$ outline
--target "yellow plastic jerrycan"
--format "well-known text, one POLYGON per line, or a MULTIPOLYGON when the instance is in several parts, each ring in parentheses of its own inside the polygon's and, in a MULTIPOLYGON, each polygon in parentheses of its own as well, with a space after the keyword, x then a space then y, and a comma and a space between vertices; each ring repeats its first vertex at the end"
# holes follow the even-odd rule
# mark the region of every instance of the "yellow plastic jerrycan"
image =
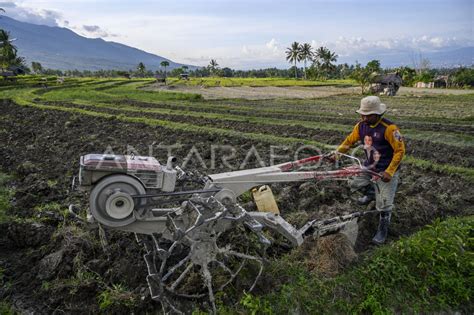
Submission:
POLYGON ((253 197, 259 211, 264 212, 271 212, 276 214, 280 214, 280 212, 271 189, 268 185, 262 185, 264 186, 253 188, 252 191, 253 197))

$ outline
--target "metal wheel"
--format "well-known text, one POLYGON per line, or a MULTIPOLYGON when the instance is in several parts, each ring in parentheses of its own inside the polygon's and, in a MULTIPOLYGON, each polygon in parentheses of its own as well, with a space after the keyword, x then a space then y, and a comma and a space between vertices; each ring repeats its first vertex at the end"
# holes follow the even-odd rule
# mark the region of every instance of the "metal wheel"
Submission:
POLYGON ((135 218, 133 212, 135 205, 132 195, 142 194, 146 193, 145 189, 141 183, 136 179, 130 176, 124 175, 114 175, 104 178, 95 185, 90 194, 90 209, 93 216, 101 223, 107 226, 114 227, 120 227, 125 226, 135 221, 135 218))
POLYGON ((233 282, 239 277, 240 284, 249 292, 253 289, 263 270, 263 260, 257 252, 260 245, 257 235, 244 230, 242 223, 247 220, 246 211, 242 208, 228 209, 216 199, 212 198, 200 198, 189 201, 183 209, 182 213, 175 217, 168 216, 168 228, 172 233, 172 240, 159 239, 160 235, 153 235, 149 238, 145 237, 140 240, 144 245, 147 253, 144 257, 148 267, 149 274, 147 278, 152 298, 166 304, 176 312, 179 312, 172 301, 177 298, 204 299, 210 303, 210 310, 216 314, 215 294, 233 282), (245 277, 238 276, 245 267, 245 277))

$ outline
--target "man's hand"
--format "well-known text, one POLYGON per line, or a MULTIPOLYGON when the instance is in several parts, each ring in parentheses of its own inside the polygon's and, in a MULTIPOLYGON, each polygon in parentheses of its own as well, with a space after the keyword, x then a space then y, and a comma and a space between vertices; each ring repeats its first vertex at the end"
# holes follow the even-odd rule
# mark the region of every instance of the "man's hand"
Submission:
POLYGON ((392 176, 386 172, 383 172, 381 175, 381 180, 384 182, 389 182, 392 178, 392 176))

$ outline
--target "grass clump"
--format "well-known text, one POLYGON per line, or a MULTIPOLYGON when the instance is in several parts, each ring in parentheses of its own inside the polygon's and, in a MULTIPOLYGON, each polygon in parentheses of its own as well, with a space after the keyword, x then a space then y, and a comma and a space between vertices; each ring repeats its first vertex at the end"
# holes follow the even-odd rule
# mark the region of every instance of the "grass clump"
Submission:
POLYGON ((109 310, 114 307, 121 307, 126 306, 124 307, 130 308, 134 307, 138 302, 137 298, 133 293, 129 291, 121 284, 115 284, 110 287, 108 287, 99 294, 98 297, 99 307, 101 311, 109 310))
POLYGON ((8 302, 4 300, 5 301, 0 301, 0 314, 5 315, 11 315, 20 314, 16 312, 8 302))
POLYGON ((399 313, 462 312, 471 313, 474 309, 471 299, 473 294, 472 279, 472 270, 474 266, 473 252, 474 248, 473 236, 474 226, 474 216, 458 218, 451 218, 443 222, 437 220, 430 226, 412 236, 377 249, 371 256, 364 259, 353 269, 334 278, 322 278, 317 274, 309 273, 301 262, 297 262, 289 257, 272 265, 269 274, 279 275, 277 281, 281 281, 272 293, 261 296, 258 301, 247 296, 243 297, 242 304, 247 312, 268 313, 267 306, 271 305, 271 312, 278 314, 295 313, 311 314, 320 313, 373 313, 382 314, 399 313))

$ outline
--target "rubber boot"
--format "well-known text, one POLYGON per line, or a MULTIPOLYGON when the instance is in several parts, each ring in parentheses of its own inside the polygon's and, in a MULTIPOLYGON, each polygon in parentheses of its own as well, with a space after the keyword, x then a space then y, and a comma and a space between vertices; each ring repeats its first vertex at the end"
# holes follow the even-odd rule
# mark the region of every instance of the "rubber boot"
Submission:
POLYGON ((375 190, 372 184, 369 184, 365 189, 365 195, 359 198, 358 197, 357 204, 360 205, 368 205, 371 201, 375 200, 375 190))
POLYGON ((379 223, 377 232, 376 233, 372 240, 373 243, 377 245, 381 245, 381 244, 385 243, 388 234, 388 230, 390 222, 391 213, 389 212, 382 212, 380 215, 379 223))

